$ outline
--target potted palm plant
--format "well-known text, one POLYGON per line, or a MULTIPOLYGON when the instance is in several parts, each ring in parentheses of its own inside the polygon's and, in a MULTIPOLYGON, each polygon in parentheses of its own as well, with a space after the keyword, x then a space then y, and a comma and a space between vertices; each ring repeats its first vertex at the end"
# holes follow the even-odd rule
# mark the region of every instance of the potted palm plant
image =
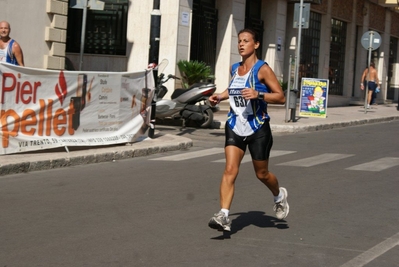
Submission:
POLYGON ((210 66, 203 62, 195 60, 191 61, 184 60, 180 60, 177 64, 181 75, 183 86, 184 88, 188 88, 192 85, 199 82, 204 81, 206 81, 210 79, 214 79, 214 75, 212 75, 212 70, 210 66))

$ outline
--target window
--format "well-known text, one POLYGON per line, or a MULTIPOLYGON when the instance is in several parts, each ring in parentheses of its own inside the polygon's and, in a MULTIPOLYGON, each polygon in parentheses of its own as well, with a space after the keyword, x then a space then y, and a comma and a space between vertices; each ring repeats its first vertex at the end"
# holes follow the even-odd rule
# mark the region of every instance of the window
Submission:
POLYGON ((309 28, 302 31, 301 48, 301 52, 298 81, 301 82, 302 77, 311 78, 317 78, 318 76, 319 55, 320 45, 321 19, 321 14, 313 12, 310 12, 309 24, 309 28))
POLYGON ((329 94, 334 95, 343 95, 343 85, 344 73, 346 42, 347 27, 347 23, 336 19, 331 19, 331 33, 330 52, 329 75, 329 94))
MULTIPOLYGON (((126 38, 127 26, 128 4, 128 0, 101 0, 105 3, 104 10, 87 10, 87 15, 84 52, 88 54, 126 55, 126 38)), ((68 13, 67 40, 66 47, 66 51, 80 53, 83 10, 79 9, 69 8, 68 13)))

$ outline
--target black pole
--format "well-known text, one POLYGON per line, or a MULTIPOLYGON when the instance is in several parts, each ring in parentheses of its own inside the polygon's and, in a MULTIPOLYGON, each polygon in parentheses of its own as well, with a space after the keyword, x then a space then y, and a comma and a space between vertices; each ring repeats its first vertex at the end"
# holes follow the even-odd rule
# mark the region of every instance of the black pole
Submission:
MULTIPOLYGON (((160 1, 161 0, 153 0, 153 10, 151 13, 151 21, 150 40, 149 59, 149 63, 154 63, 158 64, 159 52, 160 31, 161 23, 160 1)), ((155 127, 156 115, 156 110, 155 91, 154 96, 151 103, 151 110, 150 127, 148 135, 150 138, 154 138, 155 127)), ((155 82, 157 82, 157 71, 153 70, 155 82)))
MULTIPOLYGON (((399 112, 399 95, 398 93, 398 98, 397 103, 398 101, 397 109, 399 112)), ((398 0, 398 1, 399 1, 399 0, 398 0)))

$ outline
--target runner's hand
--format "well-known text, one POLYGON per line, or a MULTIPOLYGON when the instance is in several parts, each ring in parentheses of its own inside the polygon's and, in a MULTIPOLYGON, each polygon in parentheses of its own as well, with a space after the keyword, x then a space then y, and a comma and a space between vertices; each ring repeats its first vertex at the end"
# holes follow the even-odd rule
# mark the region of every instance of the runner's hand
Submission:
POLYGON ((241 92, 243 97, 247 100, 252 99, 256 99, 258 96, 258 91, 255 90, 251 88, 244 88, 241 92))
POLYGON ((215 94, 209 97, 209 102, 211 106, 214 106, 218 104, 219 102, 220 104, 220 96, 215 94))

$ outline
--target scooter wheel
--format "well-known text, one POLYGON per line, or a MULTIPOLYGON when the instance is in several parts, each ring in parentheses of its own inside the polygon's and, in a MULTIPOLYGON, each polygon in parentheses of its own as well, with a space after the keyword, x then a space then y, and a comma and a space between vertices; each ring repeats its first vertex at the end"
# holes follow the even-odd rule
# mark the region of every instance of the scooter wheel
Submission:
POLYGON ((200 126, 198 127, 204 128, 208 128, 212 125, 213 121, 213 116, 214 118, 213 111, 209 108, 203 111, 204 120, 196 121, 196 123, 200 126))

